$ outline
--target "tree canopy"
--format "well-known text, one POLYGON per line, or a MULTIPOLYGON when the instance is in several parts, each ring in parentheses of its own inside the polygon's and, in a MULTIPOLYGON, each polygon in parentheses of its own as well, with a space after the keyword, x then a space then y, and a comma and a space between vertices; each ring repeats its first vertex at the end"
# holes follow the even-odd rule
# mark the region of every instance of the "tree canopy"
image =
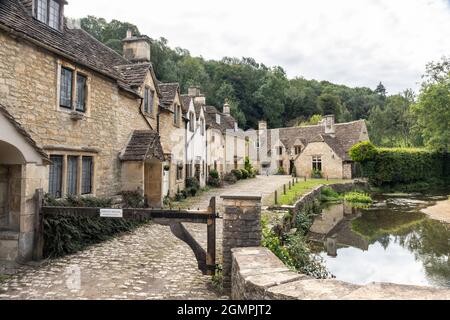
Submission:
MULTIPOLYGON (((267 120, 269 127, 294 126, 300 124, 317 122, 318 117, 328 114, 335 114, 337 122, 344 122, 362 119, 367 120, 371 138, 376 145, 396 147, 401 146, 421 146, 426 145, 435 148, 449 148, 449 99, 449 77, 450 61, 446 59, 428 65, 423 86, 417 100, 410 89, 401 94, 389 95, 381 81, 375 89, 364 87, 352 88, 344 85, 334 84, 327 81, 310 80, 300 77, 289 79, 281 66, 269 67, 248 57, 239 58, 225 57, 220 60, 207 60, 202 57, 193 57, 187 49, 169 47, 167 39, 159 38, 152 41, 151 58, 157 78, 163 82, 179 82, 182 92, 187 92, 188 87, 192 85, 200 86, 207 98, 207 103, 221 108, 226 100, 229 104, 232 114, 243 128, 256 128, 259 120, 267 120)), ((115 20, 108 22, 102 18, 89 16, 81 20, 82 28, 119 53, 123 53, 121 41, 129 28, 138 36, 140 30, 132 24, 115 20)))

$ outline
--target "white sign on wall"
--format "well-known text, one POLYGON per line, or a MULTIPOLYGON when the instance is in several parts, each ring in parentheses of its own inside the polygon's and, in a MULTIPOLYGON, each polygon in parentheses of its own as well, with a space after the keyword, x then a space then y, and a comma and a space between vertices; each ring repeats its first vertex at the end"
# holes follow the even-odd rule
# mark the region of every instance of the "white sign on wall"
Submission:
POLYGON ((121 209, 100 209, 100 217, 113 218, 123 218, 123 210, 121 209))

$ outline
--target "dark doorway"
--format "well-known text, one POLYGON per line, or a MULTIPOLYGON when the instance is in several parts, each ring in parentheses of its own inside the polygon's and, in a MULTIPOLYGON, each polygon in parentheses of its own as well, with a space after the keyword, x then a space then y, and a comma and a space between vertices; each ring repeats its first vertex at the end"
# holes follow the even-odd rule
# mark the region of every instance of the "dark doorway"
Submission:
POLYGON ((293 174, 295 169, 294 170, 295 166, 294 160, 290 160, 289 173, 291 175, 293 174))

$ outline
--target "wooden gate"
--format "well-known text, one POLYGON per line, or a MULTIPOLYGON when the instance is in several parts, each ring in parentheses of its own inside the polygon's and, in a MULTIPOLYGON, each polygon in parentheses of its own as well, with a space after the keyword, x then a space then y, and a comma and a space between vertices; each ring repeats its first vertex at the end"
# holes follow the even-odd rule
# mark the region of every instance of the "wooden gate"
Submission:
MULTIPOLYGON (((205 210, 188 210, 140 209, 126 208, 122 209, 122 213, 123 219, 138 221, 150 220, 156 223, 169 226, 174 235, 188 244, 194 252, 198 262, 199 269, 205 274, 212 275, 215 273, 216 261, 216 219, 218 216, 216 210, 216 200, 214 196, 210 201, 209 207, 205 210), (206 252, 201 246, 182 224, 184 222, 206 224, 207 240, 207 247, 206 252)), ((71 216, 100 217, 100 210, 106 208, 48 207, 43 205, 43 190, 37 189, 35 197, 36 212, 40 213, 36 216, 35 231, 35 237, 33 257, 36 261, 42 260, 43 256, 44 240, 44 220, 46 216, 71 216)), ((102 218, 105 219, 118 219, 116 218, 102 218)))

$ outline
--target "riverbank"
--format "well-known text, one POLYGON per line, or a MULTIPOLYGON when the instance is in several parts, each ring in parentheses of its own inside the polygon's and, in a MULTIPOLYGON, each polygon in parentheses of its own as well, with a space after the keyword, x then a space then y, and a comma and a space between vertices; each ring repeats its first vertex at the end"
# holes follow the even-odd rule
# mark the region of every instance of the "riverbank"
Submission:
POLYGON ((450 199, 446 199, 448 200, 438 202, 436 205, 424 209, 421 211, 428 215, 431 219, 438 220, 442 222, 449 223, 450 225, 450 199))

